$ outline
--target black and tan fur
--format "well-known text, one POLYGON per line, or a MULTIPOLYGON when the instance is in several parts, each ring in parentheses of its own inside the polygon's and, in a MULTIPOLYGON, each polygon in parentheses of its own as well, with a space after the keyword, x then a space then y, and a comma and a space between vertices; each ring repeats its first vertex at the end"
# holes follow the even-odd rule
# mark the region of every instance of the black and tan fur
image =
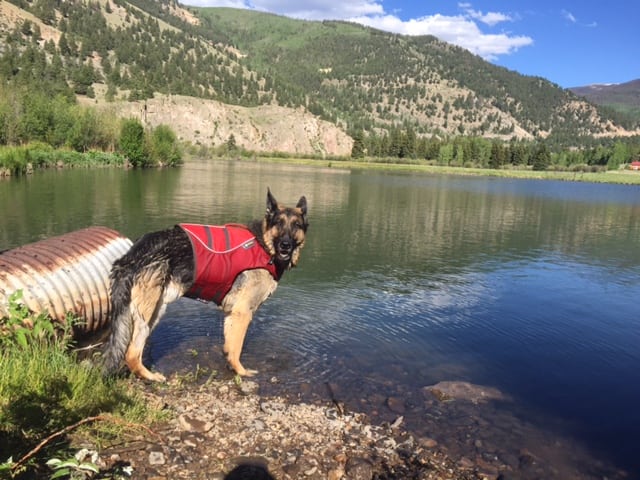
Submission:
MULTIPOLYGON (((161 373, 152 373, 142 364, 142 354, 147 338, 164 313, 167 305, 187 293, 193 283, 195 266, 191 243, 186 233, 179 226, 146 234, 136 241, 127 254, 115 262, 111 271, 111 306, 112 322, 111 333, 104 352, 104 366, 109 373, 120 369, 123 359, 131 372, 144 379, 163 382, 165 378, 161 373)), ((240 361, 244 339, 253 314, 277 287, 277 282, 267 270, 262 268, 244 271, 236 277, 231 289, 223 299, 221 305, 224 315, 224 350, 228 363, 237 374, 247 376, 258 372, 244 368, 240 361)), ((247 225, 263 248, 271 256, 279 275, 297 265, 308 225, 306 197, 301 197, 295 208, 280 206, 269 190, 267 196, 267 210, 263 219, 254 221, 247 225)))

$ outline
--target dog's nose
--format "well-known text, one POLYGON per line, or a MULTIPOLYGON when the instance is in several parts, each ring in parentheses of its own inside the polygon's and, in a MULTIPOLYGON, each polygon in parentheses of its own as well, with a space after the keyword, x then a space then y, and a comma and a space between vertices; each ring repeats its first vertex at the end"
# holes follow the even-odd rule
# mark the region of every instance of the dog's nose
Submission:
POLYGON ((284 250, 290 250, 292 247, 291 241, 288 239, 282 239, 280 243, 280 248, 284 250))

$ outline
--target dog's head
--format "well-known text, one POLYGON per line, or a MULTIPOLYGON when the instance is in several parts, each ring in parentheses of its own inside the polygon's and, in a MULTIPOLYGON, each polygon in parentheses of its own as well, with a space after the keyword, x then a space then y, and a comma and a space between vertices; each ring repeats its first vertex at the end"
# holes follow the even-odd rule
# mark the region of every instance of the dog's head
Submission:
POLYGON ((294 208, 281 206, 268 189, 267 196, 267 208, 263 223, 263 241, 269 253, 275 261, 286 269, 296 266, 301 250, 304 245, 306 232, 308 227, 307 214, 307 201, 303 195, 300 199, 294 208))

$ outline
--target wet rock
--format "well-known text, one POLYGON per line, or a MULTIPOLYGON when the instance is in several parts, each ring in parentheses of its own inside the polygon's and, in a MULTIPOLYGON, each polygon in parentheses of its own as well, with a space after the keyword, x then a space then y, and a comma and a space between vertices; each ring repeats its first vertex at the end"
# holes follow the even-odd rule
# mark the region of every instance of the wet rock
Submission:
POLYGON ((366 405, 367 404, 375 408, 385 405, 387 397, 381 394, 376 392, 372 392, 367 398, 362 399, 361 403, 366 405))
POLYGON ((244 380, 239 384, 239 388, 242 394, 247 395, 255 394, 259 391, 259 387, 258 383, 251 381, 244 380))
POLYGON ((526 450, 522 450, 520 453, 519 459, 519 468, 524 469, 526 469, 535 465, 536 463, 536 459, 530 452, 526 450))
POLYGON ((151 452, 150 452, 148 457, 148 461, 150 465, 164 465, 166 462, 164 455, 162 451, 153 451, 151 452))
POLYGON ((471 460, 463 456, 457 462, 460 467, 464 469, 470 469, 474 467, 474 462, 471 460))
POLYGON ((316 466, 312 466, 312 467, 308 469, 303 472, 305 476, 309 477, 315 475, 318 471, 318 467, 316 466))
POLYGON ((282 415, 285 411, 287 407, 284 402, 274 401, 265 401, 260 403, 260 407, 261 411, 269 415, 282 415))
POLYGON ((188 416, 183 414, 178 417, 178 423, 181 429, 185 431, 205 433, 213 428, 213 423, 188 416))
POLYGON ((480 473, 481 477, 492 479, 497 478, 499 474, 499 466, 489 462, 485 462, 481 457, 480 459, 476 459, 476 470, 480 473))
POLYGON ((345 473, 350 480, 371 480, 373 477, 373 467, 371 463, 368 459, 360 457, 352 457, 347 460, 345 467, 345 473))
POLYGON ((325 414, 326 418, 332 420, 336 420, 342 416, 344 412, 340 409, 332 407, 333 408, 330 408, 326 409, 325 414))
POLYGON ((403 416, 399 416, 390 424, 390 428, 395 429, 399 428, 402 424, 404 420, 404 418, 403 416))
POLYGON ((264 422, 263 421, 259 419, 255 419, 252 423, 251 426, 254 430, 258 431, 262 431, 265 430, 266 426, 264 422))
POLYGON ((341 388, 339 384, 334 382, 327 382, 326 386, 331 396, 331 398, 334 398, 341 395, 341 388))
POLYGON ((434 439, 426 437, 422 437, 418 439, 418 442, 419 446, 430 449, 436 447, 439 443, 434 439))
POLYGON ((345 472, 342 468, 338 468, 336 469, 328 471, 327 480, 341 480, 343 477, 345 472))
POLYGON ((181 440, 184 445, 188 447, 195 448, 203 441, 203 439, 195 434, 190 432, 184 432, 180 437, 181 440))
POLYGON ((519 466, 519 460, 518 456, 512 453, 508 453, 506 452, 500 455, 500 459, 504 464, 512 469, 517 469, 519 466))
POLYGON ((393 412, 399 414, 404 414, 406 410, 405 403, 404 399, 397 397, 388 397, 386 401, 387 407, 393 412))
POLYGON ((476 403, 486 402, 492 400, 505 400, 508 398, 499 390, 492 387, 477 385, 468 382, 458 381, 443 381, 431 386, 423 387, 423 394, 431 394, 441 401, 460 400, 464 400, 476 403))
POLYGON ((290 464, 287 464, 282 467, 283 470, 286 475, 290 478, 294 479, 299 477, 300 471, 300 466, 294 463, 290 464))

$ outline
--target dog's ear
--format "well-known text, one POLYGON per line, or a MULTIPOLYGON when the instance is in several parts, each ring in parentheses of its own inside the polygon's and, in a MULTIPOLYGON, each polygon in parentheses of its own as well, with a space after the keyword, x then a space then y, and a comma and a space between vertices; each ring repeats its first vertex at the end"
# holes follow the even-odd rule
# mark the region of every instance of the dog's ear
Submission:
POLYGON ((268 217, 272 217, 276 213, 278 209, 278 205, 277 201, 270 191, 269 187, 267 193, 266 212, 266 216, 268 217))
POLYGON ((305 196, 302 196, 299 200, 296 206, 296 208, 299 208, 304 216, 306 217, 307 211, 307 201, 305 196))

